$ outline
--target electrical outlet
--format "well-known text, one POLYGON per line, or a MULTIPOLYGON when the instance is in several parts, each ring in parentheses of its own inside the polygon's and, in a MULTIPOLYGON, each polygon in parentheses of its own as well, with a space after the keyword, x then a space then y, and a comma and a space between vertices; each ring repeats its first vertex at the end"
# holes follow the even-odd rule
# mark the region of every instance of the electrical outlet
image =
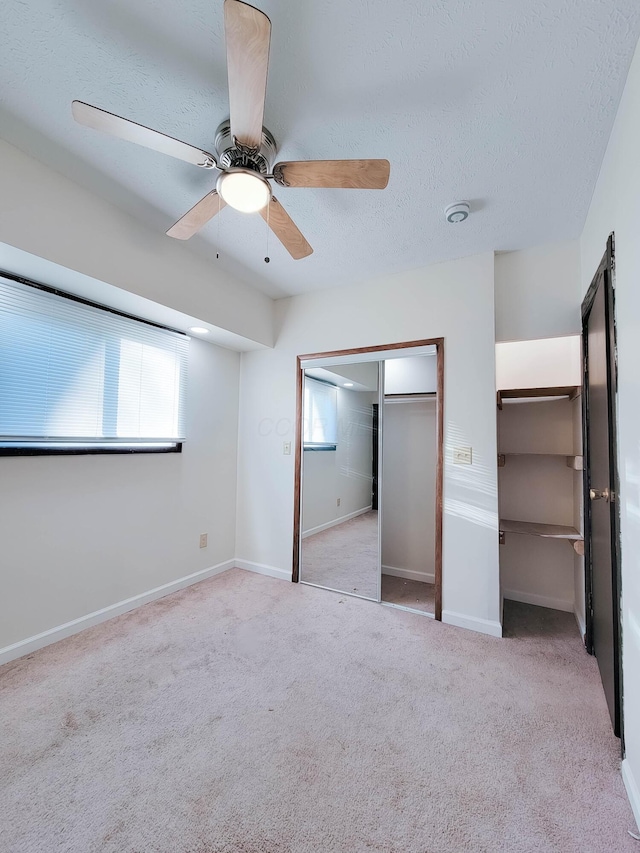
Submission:
POLYGON ((337 498, 337 507, 340 507, 341 503, 341 498, 337 498))
POLYGON ((460 447, 453 449, 453 460, 454 464, 463 464, 472 465, 472 447, 460 447))
POLYGON ((201 549, 206 548, 208 543, 208 535, 205 533, 201 534, 200 533, 199 546, 201 549))
POLYGON ((289 441, 283 443, 283 454, 286 455, 291 455, 291 442, 289 441))

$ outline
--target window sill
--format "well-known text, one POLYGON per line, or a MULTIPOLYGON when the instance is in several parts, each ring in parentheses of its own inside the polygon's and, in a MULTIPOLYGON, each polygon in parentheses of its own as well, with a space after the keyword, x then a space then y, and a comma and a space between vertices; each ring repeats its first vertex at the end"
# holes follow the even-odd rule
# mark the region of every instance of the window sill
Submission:
POLYGON ((182 443, 167 445, 145 445, 97 446, 71 446, 67 447, 61 446, 28 446, 0 447, 0 457, 31 456, 85 455, 141 454, 156 453, 182 453, 182 443))

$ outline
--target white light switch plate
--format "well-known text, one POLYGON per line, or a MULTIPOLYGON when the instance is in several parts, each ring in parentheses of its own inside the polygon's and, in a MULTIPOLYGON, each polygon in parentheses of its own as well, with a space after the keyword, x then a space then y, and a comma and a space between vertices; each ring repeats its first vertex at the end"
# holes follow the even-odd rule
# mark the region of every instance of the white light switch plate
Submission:
POLYGON ((283 445, 283 454, 286 455, 291 455, 291 442, 284 442, 283 445))
POLYGON ((459 448, 453 448, 453 460, 454 464, 463 464, 472 465, 472 447, 461 447, 459 448))

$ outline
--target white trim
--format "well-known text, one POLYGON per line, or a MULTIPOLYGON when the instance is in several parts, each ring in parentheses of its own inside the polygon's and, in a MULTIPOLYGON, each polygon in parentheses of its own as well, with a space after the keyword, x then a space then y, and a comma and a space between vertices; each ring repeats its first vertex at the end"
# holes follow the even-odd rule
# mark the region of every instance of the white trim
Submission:
POLYGON ((359 352, 349 355, 333 356, 329 355, 322 357, 302 359, 300 366, 304 369, 329 365, 337 365, 367 362, 375 362, 411 356, 430 355, 437 355, 437 344, 424 345, 426 346, 403 347, 386 350, 373 350, 366 348, 364 352, 359 352))
POLYGON ((621 767, 622 775, 626 790, 637 826, 640 830, 640 788, 635 779, 628 759, 623 759, 621 767))
POLYGON ((442 611, 442 622, 450 625, 467 629, 486 634, 495 637, 502 637, 502 627, 500 623, 496 621, 491 621, 450 611, 442 611))
POLYGON ((572 613, 574 612, 574 602, 566 600, 549 597, 531 593, 512 590, 503 590, 503 598, 513 601, 572 613))
POLYGON ((287 571, 282 569, 255 562, 237 559, 232 563, 237 568, 287 581, 291 581, 292 575, 291 570, 287 571))
POLYGON ((389 566, 382 565, 382 574, 401 578, 433 584, 435 583, 435 574, 433 573, 421 572, 389 566))
POLYGON ((343 523, 356 517, 367 513, 372 510, 372 506, 370 505, 345 515, 323 524, 302 532, 301 537, 302 539, 343 523))
POLYGON ((0 665, 4 664, 51 644, 134 609, 142 605, 158 599, 235 567, 235 561, 232 559, 181 578, 101 609, 8 646, 0 650, 0 665))
POLYGON ((397 603, 381 601, 380 604, 388 607, 397 609, 427 617, 428 618, 435 619, 435 614, 428 611, 421 610, 403 605, 395 604, 397 603))
POLYGON ((578 612, 574 607, 573 611, 579 630, 581 638, 584 640, 586 633, 586 625, 578 612))

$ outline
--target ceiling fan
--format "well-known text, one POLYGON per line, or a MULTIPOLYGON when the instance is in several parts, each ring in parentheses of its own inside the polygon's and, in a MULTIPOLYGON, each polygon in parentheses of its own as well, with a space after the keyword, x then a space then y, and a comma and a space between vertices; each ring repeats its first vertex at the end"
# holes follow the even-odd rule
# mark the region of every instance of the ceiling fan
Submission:
POLYGON ((386 159, 307 161, 285 161, 274 164, 277 148, 275 138, 262 124, 263 118, 270 44, 271 22, 265 14, 240 0, 224 0, 224 19, 227 55, 230 111, 230 119, 221 123, 216 132, 215 145, 217 156, 169 136, 75 99, 72 104, 73 117, 81 124, 175 157, 200 167, 219 171, 215 187, 167 231, 168 236, 185 241, 194 235, 226 205, 247 213, 258 212, 295 260, 312 254, 312 248, 272 192, 270 180, 284 187, 382 189, 388 184, 390 165, 386 159))

